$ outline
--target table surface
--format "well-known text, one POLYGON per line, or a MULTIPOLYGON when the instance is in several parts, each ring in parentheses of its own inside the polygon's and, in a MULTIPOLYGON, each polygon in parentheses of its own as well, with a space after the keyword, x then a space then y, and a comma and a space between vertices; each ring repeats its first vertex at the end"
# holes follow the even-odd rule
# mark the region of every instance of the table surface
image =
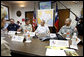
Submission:
MULTIPOLYGON (((9 37, 5 38, 5 40, 9 43, 11 50, 17 53, 21 53, 26 55, 29 54, 35 55, 38 56, 45 56, 46 52, 46 50, 45 46, 49 46, 49 41, 45 41, 43 42, 41 41, 37 38, 32 38, 32 42, 30 43, 17 42, 11 41, 11 38, 7 38, 9 37)), ((79 45, 78 46, 78 50, 76 52, 80 55, 78 56, 83 56, 83 46, 79 45)))

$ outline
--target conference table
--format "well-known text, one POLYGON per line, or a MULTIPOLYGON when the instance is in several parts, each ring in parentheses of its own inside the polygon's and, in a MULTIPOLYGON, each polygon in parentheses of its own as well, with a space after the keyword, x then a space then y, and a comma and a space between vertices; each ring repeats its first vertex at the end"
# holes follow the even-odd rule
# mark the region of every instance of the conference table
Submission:
MULTIPOLYGON (((23 42, 25 43, 21 42, 19 42, 11 41, 12 37, 8 37, 4 39, 9 43, 10 48, 13 53, 22 54, 28 56, 46 56, 46 50, 45 46, 49 46, 49 41, 42 41, 37 38, 33 38, 31 40, 33 41, 30 43, 23 42)), ((77 52, 79 56, 83 56, 83 46, 82 45, 78 45, 78 50, 75 51, 77 52)), ((22 34, 23 33, 19 34, 17 34, 21 36, 22 34)))

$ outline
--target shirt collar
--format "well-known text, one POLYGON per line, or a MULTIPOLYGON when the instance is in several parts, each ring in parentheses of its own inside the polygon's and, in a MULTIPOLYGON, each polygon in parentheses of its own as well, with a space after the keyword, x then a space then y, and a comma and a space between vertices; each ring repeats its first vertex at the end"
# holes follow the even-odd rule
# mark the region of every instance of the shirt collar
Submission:
POLYGON ((24 24, 26 25, 24 26, 30 26, 28 25, 24 24))
POLYGON ((70 28, 72 26, 66 26, 65 24, 66 28, 70 28))

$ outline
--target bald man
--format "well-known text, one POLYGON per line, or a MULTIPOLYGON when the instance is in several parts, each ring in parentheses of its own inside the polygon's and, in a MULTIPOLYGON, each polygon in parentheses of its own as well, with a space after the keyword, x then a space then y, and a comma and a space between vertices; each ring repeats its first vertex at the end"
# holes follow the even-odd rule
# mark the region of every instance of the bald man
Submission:
POLYGON ((42 19, 41 23, 37 28, 35 32, 37 35, 48 35, 50 32, 49 28, 47 28, 49 27, 45 25, 45 21, 43 20, 42 19))
POLYGON ((58 34, 63 35, 67 33, 68 32, 70 32, 71 36, 75 31, 77 34, 77 30, 70 25, 71 23, 71 19, 69 18, 67 18, 65 22, 65 25, 63 26, 62 27, 59 31, 58 34))

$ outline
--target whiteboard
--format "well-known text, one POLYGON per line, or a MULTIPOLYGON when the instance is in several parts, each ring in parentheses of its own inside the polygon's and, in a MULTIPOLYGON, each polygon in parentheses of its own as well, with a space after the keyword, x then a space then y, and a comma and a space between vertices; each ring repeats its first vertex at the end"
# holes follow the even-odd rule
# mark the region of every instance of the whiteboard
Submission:
POLYGON ((41 10, 38 10, 37 13, 37 18, 38 24, 41 24, 41 20, 45 20, 45 25, 49 26, 50 27, 54 26, 53 25, 53 9, 45 9, 41 10))

